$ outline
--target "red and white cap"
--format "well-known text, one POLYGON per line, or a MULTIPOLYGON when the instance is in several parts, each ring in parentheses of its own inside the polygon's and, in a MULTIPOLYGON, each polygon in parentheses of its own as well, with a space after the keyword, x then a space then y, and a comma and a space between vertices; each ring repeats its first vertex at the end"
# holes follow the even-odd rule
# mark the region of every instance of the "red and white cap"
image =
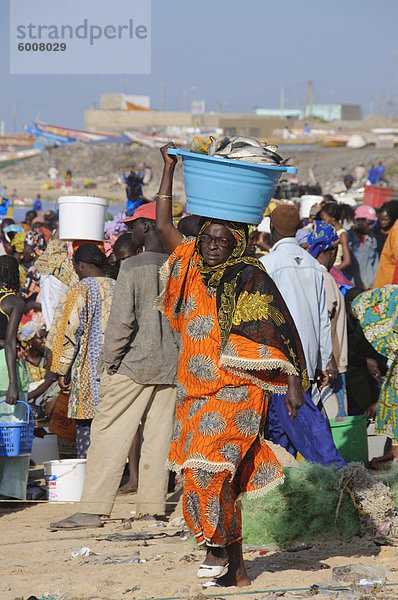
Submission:
POLYGON ((123 222, 127 225, 135 220, 140 218, 144 218, 154 220, 156 220, 156 202, 148 202, 150 203, 143 204, 136 209, 133 215, 123 220, 123 222))

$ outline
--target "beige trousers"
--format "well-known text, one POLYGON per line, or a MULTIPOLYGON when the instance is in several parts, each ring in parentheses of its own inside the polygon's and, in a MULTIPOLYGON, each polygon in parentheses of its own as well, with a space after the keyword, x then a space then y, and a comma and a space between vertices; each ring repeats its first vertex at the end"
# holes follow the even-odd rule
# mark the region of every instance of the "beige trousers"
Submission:
POLYGON ((169 474, 165 467, 174 426, 176 397, 175 387, 163 385, 142 385, 121 374, 110 375, 106 373, 101 376, 100 399, 91 429, 91 441, 88 452, 85 481, 78 512, 110 516, 132 441, 140 422, 142 422, 143 437, 139 467, 139 479, 138 492, 135 500, 137 515, 149 514, 156 515, 165 513, 166 498, 169 474))

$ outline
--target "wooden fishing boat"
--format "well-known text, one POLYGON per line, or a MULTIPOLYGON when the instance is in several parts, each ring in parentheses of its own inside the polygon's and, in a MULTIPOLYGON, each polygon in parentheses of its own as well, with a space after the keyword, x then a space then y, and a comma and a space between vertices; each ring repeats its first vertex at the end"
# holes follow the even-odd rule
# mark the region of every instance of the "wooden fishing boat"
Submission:
POLYGON ((23 150, 7 152, 0 152, 0 168, 11 165, 26 159, 31 158, 40 154, 41 150, 36 148, 27 149, 23 150))
POLYGON ((60 141, 74 141, 85 142, 102 141, 116 137, 115 135, 102 133, 93 132, 49 124, 41 121, 36 121, 35 126, 38 131, 38 135, 43 135, 47 134, 61 138, 60 141))

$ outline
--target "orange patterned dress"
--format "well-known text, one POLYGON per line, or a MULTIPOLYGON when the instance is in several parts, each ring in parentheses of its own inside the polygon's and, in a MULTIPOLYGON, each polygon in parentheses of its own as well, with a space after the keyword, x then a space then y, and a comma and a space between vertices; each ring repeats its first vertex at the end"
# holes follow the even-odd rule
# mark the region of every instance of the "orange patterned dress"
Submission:
MULTIPOLYGON (((216 298, 216 289, 205 286, 198 265, 199 256, 193 240, 178 246, 164 267, 166 283, 158 308, 168 317, 173 328, 181 334, 182 346, 178 370, 177 399, 177 418, 168 459, 168 468, 184 474, 183 512, 186 522, 199 543, 205 543, 210 546, 225 546, 241 540, 241 515, 237 499, 244 494, 253 497, 262 495, 283 481, 283 473, 277 459, 260 434, 264 426, 269 396, 272 391, 286 391, 286 373, 298 373, 287 353, 275 347, 259 343, 238 333, 232 328, 226 344, 222 346, 216 298)), ((234 311, 233 325, 238 327, 253 319, 253 309, 263 320, 274 319, 274 323, 284 319, 283 314, 269 295, 258 302, 260 296, 245 291, 239 295, 234 311)))

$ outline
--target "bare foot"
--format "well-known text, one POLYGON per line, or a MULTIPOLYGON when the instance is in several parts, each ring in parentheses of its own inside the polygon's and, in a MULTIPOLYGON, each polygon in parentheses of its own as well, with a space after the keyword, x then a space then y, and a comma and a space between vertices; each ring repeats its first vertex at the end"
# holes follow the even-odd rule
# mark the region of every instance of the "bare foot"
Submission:
POLYGON ((228 572, 223 576, 217 579, 217 584, 224 586, 230 586, 243 587, 251 585, 251 583, 247 575, 243 559, 242 546, 239 542, 235 542, 226 548, 228 556, 228 561, 229 565, 228 572))
POLYGON ((128 482, 127 483, 119 488, 117 493, 120 494, 126 494, 133 493, 137 493, 138 488, 138 484, 135 484, 128 482))
POLYGON ((246 572, 242 573, 238 571, 234 573, 230 573, 230 568, 225 576, 220 577, 216 580, 218 585, 226 587, 233 586, 239 587, 243 587, 250 586, 251 582, 248 578, 246 572))
POLYGON ((208 547, 206 557, 202 564, 210 566, 225 566, 228 562, 228 555, 226 549, 221 547, 208 547))

